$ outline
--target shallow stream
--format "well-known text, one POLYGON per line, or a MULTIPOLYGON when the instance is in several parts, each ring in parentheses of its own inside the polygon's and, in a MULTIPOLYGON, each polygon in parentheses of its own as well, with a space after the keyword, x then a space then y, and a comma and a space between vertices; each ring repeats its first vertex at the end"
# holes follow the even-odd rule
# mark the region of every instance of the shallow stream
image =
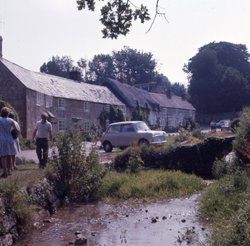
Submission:
POLYGON ((197 202, 200 196, 196 194, 186 198, 148 204, 134 207, 125 203, 118 205, 110 205, 102 203, 83 205, 80 206, 74 205, 60 209, 41 229, 35 231, 24 240, 16 244, 19 246, 31 246, 35 245, 42 246, 62 246, 74 244, 76 237, 75 232, 81 232, 88 241, 88 246, 116 246, 120 245, 139 246, 152 246, 193 245, 209 245, 205 239, 208 229, 201 224, 197 216, 197 202))

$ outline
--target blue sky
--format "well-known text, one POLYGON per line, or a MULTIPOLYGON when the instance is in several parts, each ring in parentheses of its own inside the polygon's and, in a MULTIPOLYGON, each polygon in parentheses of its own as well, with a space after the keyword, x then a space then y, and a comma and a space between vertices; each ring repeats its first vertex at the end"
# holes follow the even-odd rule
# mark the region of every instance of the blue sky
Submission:
MULTIPOLYGON (((184 64, 197 53, 200 47, 211 42, 228 41, 228 42, 246 44, 250 51, 250 0, 160 0, 159 4, 162 12, 165 12, 168 22, 163 18, 157 18, 150 32, 146 34, 151 22, 142 25, 138 23, 132 27, 131 32, 125 37, 120 37, 116 40, 103 39, 101 32, 102 27, 99 21, 99 12, 77 11, 76 0, 0 0, 0 34, 3 38, 3 57, 21 66, 34 71, 38 71, 41 65, 55 55, 69 55, 75 61, 81 58, 91 60, 96 54, 109 54, 114 50, 119 50, 126 46, 145 52, 151 52, 158 64, 158 71, 164 74, 173 82, 178 82, 188 85, 186 75, 182 70, 184 64)), ((134 4, 143 3, 149 6, 150 12, 154 14, 156 0, 134 0, 134 4)))

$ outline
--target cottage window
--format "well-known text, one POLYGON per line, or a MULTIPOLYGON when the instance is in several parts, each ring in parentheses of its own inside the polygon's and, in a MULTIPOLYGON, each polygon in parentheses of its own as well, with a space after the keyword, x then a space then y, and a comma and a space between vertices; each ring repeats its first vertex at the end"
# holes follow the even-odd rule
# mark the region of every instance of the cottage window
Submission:
POLYGON ((66 128, 65 124, 65 120, 63 119, 59 119, 58 122, 58 131, 64 131, 66 128))
POLYGON ((36 104, 37 106, 41 106, 44 105, 44 94, 37 92, 36 96, 37 94, 36 99, 36 104))
POLYGON ((49 108, 53 106, 53 97, 51 96, 46 95, 46 108, 49 108))
POLYGON ((83 106, 84 112, 89 112, 90 111, 89 106, 89 102, 83 102, 83 106))
POLYGON ((83 128, 85 132, 86 131, 90 130, 90 122, 89 121, 85 121, 83 124, 83 128))
POLYGON ((58 107, 62 109, 66 108, 65 107, 65 99, 61 98, 58 98, 58 107))

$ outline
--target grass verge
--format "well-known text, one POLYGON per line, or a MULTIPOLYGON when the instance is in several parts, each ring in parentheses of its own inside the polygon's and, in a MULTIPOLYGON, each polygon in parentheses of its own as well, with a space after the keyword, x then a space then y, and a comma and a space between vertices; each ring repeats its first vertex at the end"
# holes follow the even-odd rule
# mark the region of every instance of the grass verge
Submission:
POLYGON ((131 173, 122 173, 110 172, 105 176, 103 184, 101 188, 101 197, 105 200, 128 199, 142 199, 147 201, 151 201, 171 198, 185 196, 200 190, 204 187, 204 183, 202 179, 194 175, 185 174, 179 171, 150 170, 146 171, 141 171, 135 174, 131 173))
POLYGON ((200 215, 211 224, 211 236, 210 240, 212 245, 229 246, 229 245, 250 246, 250 177, 248 172, 240 172, 233 175, 229 175, 224 177, 210 185, 203 193, 200 206, 200 215))

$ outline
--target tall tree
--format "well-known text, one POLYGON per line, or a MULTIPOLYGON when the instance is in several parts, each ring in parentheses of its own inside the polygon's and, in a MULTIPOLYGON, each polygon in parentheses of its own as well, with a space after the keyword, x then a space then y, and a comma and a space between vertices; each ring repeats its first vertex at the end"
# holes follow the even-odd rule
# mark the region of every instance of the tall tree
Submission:
POLYGON ((99 54, 101 55, 95 55, 92 61, 89 62, 88 67, 89 65, 89 70, 87 74, 88 79, 88 82, 99 84, 106 78, 114 78, 114 73, 113 58, 109 55, 99 54))
POLYGON ((188 91, 191 97, 191 101, 198 111, 205 113, 215 113, 237 111, 250 102, 249 98, 250 92, 250 71, 249 54, 245 45, 226 42, 220 42, 218 43, 212 42, 200 48, 197 54, 189 60, 188 64, 184 65, 184 71, 188 73, 189 81, 188 91))
POLYGON ((171 85, 171 90, 176 96, 185 97, 186 95, 186 89, 184 85, 177 82, 171 85))
POLYGON ((155 70, 157 64, 153 57, 152 53, 147 53, 126 47, 125 47, 120 51, 114 51, 112 56, 115 69, 115 75, 116 79, 131 85, 151 82, 155 77, 155 70))
POLYGON ((69 78, 69 74, 72 70, 74 66, 73 65, 73 61, 70 56, 61 56, 63 57, 56 56, 52 56, 51 60, 46 63, 42 63, 44 64, 40 67, 40 72, 58 76, 66 78, 69 78))

